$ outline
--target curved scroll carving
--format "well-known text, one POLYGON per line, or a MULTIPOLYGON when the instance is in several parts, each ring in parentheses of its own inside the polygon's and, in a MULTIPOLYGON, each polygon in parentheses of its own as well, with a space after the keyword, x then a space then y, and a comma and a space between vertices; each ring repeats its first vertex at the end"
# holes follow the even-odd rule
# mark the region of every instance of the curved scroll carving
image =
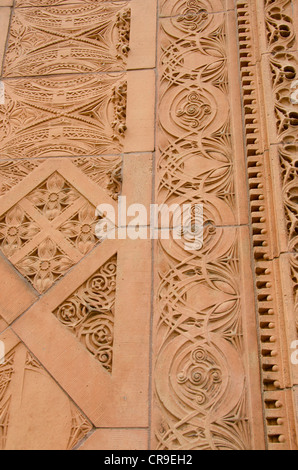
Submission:
POLYGON ((186 252, 182 240, 163 240, 159 242, 158 259, 159 263, 158 276, 155 365, 155 393, 157 412, 155 432, 156 447, 161 450, 194 449, 198 450, 217 449, 250 449, 251 443, 246 397, 243 333, 239 280, 240 275, 239 256, 239 236, 234 215, 236 206, 234 185, 233 160, 228 94, 229 90, 226 53, 226 17, 221 12, 223 8, 221 1, 195 0, 162 3, 162 14, 173 17, 161 21, 161 63, 159 117, 159 147, 157 192, 158 204, 204 204, 204 245, 197 252, 186 252))
POLYGON ((70 297, 57 308, 54 313, 58 320, 72 332, 86 348, 102 365, 108 372, 112 372, 114 324, 114 314, 116 283, 117 265, 117 257, 115 256, 108 261, 85 283, 70 297))

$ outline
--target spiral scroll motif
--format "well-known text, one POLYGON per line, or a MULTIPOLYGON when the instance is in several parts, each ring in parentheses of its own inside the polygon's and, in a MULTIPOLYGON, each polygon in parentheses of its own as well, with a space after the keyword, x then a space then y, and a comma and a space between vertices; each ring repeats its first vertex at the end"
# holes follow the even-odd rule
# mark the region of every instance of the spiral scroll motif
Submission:
POLYGON ((249 449, 251 445, 246 397, 243 333, 240 293, 239 236, 235 218, 235 203, 234 161, 229 108, 229 88, 226 52, 226 19, 221 1, 196 0, 186 1, 162 1, 162 13, 170 18, 161 25, 161 63, 159 117, 159 156, 157 164, 158 204, 201 204, 204 208, 204 245, 196 251, 186 253, 183 240, 160 240, 158 254, 159 278, 156 309, 155 394, 156 411, 155 445, 159 450, 193 449, 249 449))
POLYGON ((112 372, 113 347, 114 331, 114 313, 117 266, 117 257, 115 256, 107 262, 83 285, 69 298, 58 307, 54 313, 60 323, 68 328, 80 341, 86 348, 102 365, 108 372, 112 372))

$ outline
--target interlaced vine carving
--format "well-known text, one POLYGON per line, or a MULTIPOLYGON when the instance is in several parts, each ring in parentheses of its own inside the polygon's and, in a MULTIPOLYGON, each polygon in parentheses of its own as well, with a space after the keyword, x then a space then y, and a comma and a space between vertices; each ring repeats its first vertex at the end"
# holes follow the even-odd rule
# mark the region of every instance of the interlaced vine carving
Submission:
POLYGON ((221 1, 189 0, 191 1, 163 2, 162 11, 169 16, 161 25, 161 62, 159 117, 159 146, 157 194, 159 204, 204 204, 204 243, 202 249, 195 252, 185 252, 184 240, 163 240, 159 242, 159 284, 156 309, 157 316, 155 374, 155 395, 158 409, 155 433, 156 447, 160 450, 193 449, 247 449, 251 447, 243 357, 243 330, 239 280, 240 274, 239 235, 235 220, 235 199, 231 129, 228 100, 228 82, 226 48, 226 19, 223 13, 213 14, 222 10, 221 1), (228 395, 228 404, 222 399, 228 395), (235 227, 223 228, 224 224, 235 227))
POLYGON ((108 372, 112 373, 114 331, 115 301, 117 266, 117 257, 115 256, 108 261, 87 281, 71 296, 56 309, 54 313, 58 320, 72 332, 86 348, 102 365, 108 372))

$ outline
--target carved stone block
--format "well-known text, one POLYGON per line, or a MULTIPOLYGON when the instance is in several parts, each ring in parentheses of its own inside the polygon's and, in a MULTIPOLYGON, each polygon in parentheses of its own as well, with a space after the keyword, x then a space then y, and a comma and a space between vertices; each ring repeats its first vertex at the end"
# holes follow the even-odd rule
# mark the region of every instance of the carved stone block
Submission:
MULTIPOLYGON (((0 449, 70 449, 159 450, 297 450, 298 371, 297 366, 298 323, 297 296, 298 275, 297 248, 298 5, 290 0, 65 0, 0 0, 0 285, 0 449), (191 230, 170 231, 168 240, 161 229, 169 227, 160 217, 157 232, 161 239, 150 240, 150 204, 190 206, 191 230), (115 213, 115 222, 121 229, 119 239, 98 240, 95 230, 99 217, 95 208, 100 204, 110 204, 115 213), (137 204, 143 204, 147 211, 137 240, 128 237, 137 204), (194 216, 197 205, 203 206, 203 245, 188 248, 198 233, 194 216), (124 206, 118 207, 118 196, 126 197, 127 218, 124 206)), ((168 225, 175 226, 173 214, 168 225)))
POLYGON ((60 5, 60 7, 30 8, 16 9, 12 19, 3 72, 5 76, 31 76, 68 73, 86 73, 125 70, 129 51, 131 12, 127 2, 103 5, 97 4, 60 5))
POLYGON ((87 167, 85 161, 78 160, 53 159, 43 163, 28 176, 21 192, 17 186, 2 198, 2 211, 0 219, 0 248, 3 253, 23 276, 28 280, 39 293, 43 293, 62 277, 68 270, 97 245, 99 241, 95 234, 95 226, 99 220, 95 213, 96 206, 102 203, 109 202, 115 205, 113 197, 119 190, 120 181, 116 179, 116 185, 105 173, 106 188, 103 189, 86 175, 94 176, 94 167, 102 171, 96 174, 97 181, 101 181, 101 174, 109 168, 112 173, 119 162, 119 158, 111 157, 90 160, 87 167), (85 176, 81 170, 87 172, 85 176), (92 192, 93 187, 97 193, 92 192))
POLYGON ((92 429, 92 425, 45 370, 36 358, 32 355, 12 332, 10 329, 0 336, 6 347, 6 362, 0 366, 0 450, 49 450, 53 448, 61 450, 72 450, 92 429))
POLYGON ((81 75, 71 78, 67 77, 23 79, 5 81, 5 104, 0 107, 1 137, 0 152, 1 158, 30 158, 71 155, 75 156, 114 153, 120 152, 123 147, 123 136, 126 119, 126 99, 125 76, 113 75, 81 75))

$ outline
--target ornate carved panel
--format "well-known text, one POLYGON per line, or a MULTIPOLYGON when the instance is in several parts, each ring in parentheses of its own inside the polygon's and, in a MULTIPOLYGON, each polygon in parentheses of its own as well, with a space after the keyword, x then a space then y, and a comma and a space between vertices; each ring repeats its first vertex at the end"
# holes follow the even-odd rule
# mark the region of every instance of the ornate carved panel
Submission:
POLYGON ((286 220, 289 239, 289 251, 297 252, 297 229, 298 223, 297 200, 296 196, 298 184, 298 178, 296 165, 298 148, 297 141, 298 114, 297 109, 297 101, 295 98, 295 91, 297 83, 298 62, 297 45, 298 44, 294 28, 292 6, 291 2, 286 0, 278 2, 276 6, 266 0, 265 3, 265 17, 268 49, 270 53, 269 59, 270 64, 276 126, 276 142, 280 143, 279 152, 286 220))
POLYGON ((115 300, 116 288, 117 258, 116 256, 109 260, 86 282, 73 294, 56 309, 54 313, 58 320, 70 330, 86 348, 102 365, 108 372, 112 372, 114 331, 115 300))
POLYGON ((56 159, 43 163, 29 175, 23 188, 24 195, 20 198, 20 187, 15 187, 13 192, 9 193, 3 198, 2 211, 0 218, 0 248, 3 253, 18 270, 33 286, 39 293, 43 293, 62 277, 74 265, 100 242, 95 234, 95 227, 99 219, 95 213, 96 206, 102 202, 113 202, 122 183, 114 176, 121 168, 121 158, 105 157, 89 161, 87 166, 85 161, 68 161, 56 159), (87 177, 90 173, 92 178, 96 170, 96 183, 91 184, 92 180, 87 177), (68 173, 72 171, 72 178, 76 175, 72 185, 69 181, 68 173), (77 189, 85 180, 83 191, 86 197, 77 189), (92 195, 92 187, 97 192, 92 195), (85 173, 85 178, 81 171, 85 173))
POLYGON ((59 156, 77 156, 107 154, 120 152, 123 147, 123 137, 126 127, 126 88, 125 75, 78 75, 72 79, 67 77, 22 79, 5 81, 5 104, 0 106, 0 136, 1 140, 0 149, 1 158, 29 158, 59 156))
POLYGON ((0 224, 0 244, 2 252, 31 283, 38 292, 43 293, 55 282, 68 271, 79 258, 93 248, 98 242, 94 233, 96 223, 95 208, 72 187, 68 183, 57 171, 32 192, 24 198, 14 207, 2 216, 0 224), (66 240, 69 246, 65 244, 66 240))
POLYGON ((158 279, 156 283, 155 324, 155 421, 153 445, 160 450, 194 449, 199 450, 221 449, 240 450, 262 445, 260 441, 256 444, 249 402, 252 398, 248 389, 249 363, 245 351, 247 341, 251 341, 251 352, 257 357, 256 341, 249 334, 246 323, 248 314, 253 323, 252 308, 249 314, 243 296, 243 281, 250 283, 250 274, 243 248, 248 242, 248 232, 238 226, 248 220, 245 211, 239 210, 241 203, 236 182, 237 166, 242 164, 234 157, 241 149, 233 132, 235 126, 231 119, 232 100, 227 61, 237 60, 237 55, 233 56, 227 38, 231 27, 227 15, 219 12, 223 9, 222 2, 197 1, 163 2, 162 14, 173 17, 161 20, 160 38, 159 115, 157 178, 157 203, 204 204, 204 244, 200 250, 188 252, 184 249, 186 239, 159 242, 156 249, 158 264, 158 279))
POLYGON ((77 3, 84 4, 99 5, 99 4, 107 2, 108 3, 112 3, 116 4, 117 2, 122 0, 16 0, 16 7, 44 6, 42 7, 52 6, 70 4, 79 4, 77 3))
POLYGON ((40 160, 31 161, 29 160, 25 160, 21 162, 19 161, 8 161, 0 162, 0 194, 1 196, 7 192, 13 187, 19 183, 36 168, 43 162, 40 160))
MULTIPOLYGON (((9 39, 3 71, 4 76, 16 76, 43 75, 67 73, 84 73, 113 71, 126 69, 126 62, 129 50, 130 28, 131 11, 127 2, 109 3, 101 6, 98 2, 66 6, 63 1, 60 7, 30 8, 16 9, 11 22, 9 39)), ((48 6, 51 2, 45 2, 48 6)))
MULTIPOLYGON (((83 157, 72 160, 71 162, 92 180, 108 192, 111 197, 116 200, 121 191, 122 183, 122 156, 107 156, 88 158, 83 157)), ((9 161, 0 162, 0 195, 2 196, 15 186, 22 182, 27 176, 42 164, 45 160, 25 160, 9 161)))
MULTIPOLYGON (((20 0, 0 2, 0 278, 0 346, 5 345, 5 362, 0 364, 0 449, 120 449, 147 448, 150 436, 152 450, 206 450, 297 449, 294 395, 298 404, 298 367, 290 361, 298 331, 297 196, 298 57, 297 52, 298 8, 294 0, 20 0), (111 204, 118 222, 118 196, 126 196, 126 206, 142 203, 148 211, 151 203, 191 207, 192 228, 180 230, 181 238, 150 240, 136 239, 97 240, 95 228, 99 219, 94 209, 100 204, 111 204), (188 244, 196 239, 200 230, 194 220, 197 203, 203 206, 203 244, 190 251, 188 244)), ((128 229, 128 219, 120 228, 128 229)))
MULTIPOLYGON (((151 200, 152 152, 154 148, 154 117, 155 49, 151 44, 156 34, 156 1, 149 0, 144 7, 138 1, 24 0, 5 10, 5 25, 0 4, 0 26, 5 26, 12 12, 8 37, 3 41, 0 33, 0 56, 4 58, 1 74, 0 121, 0 277, 3 293, 0 299, 0 333, 7 355, 0 383, 5 395, 0 397, 0 444, 4 449, 30 448, 72 449, 89 440, 93 426, 111 429, 110 443, 120 428, 134 429, 132 434, 143 447, 147 441, 149 376, 151 275, 151 240, 99 241, 95 234, 95 227, 99 219, 94 210, 98 204, 111 204, 117 217, 119 194, 126 196, 129 204, 143 202, 148 206, 151 200)), ((132 446, 131 436, 125 445, 132 446)))

